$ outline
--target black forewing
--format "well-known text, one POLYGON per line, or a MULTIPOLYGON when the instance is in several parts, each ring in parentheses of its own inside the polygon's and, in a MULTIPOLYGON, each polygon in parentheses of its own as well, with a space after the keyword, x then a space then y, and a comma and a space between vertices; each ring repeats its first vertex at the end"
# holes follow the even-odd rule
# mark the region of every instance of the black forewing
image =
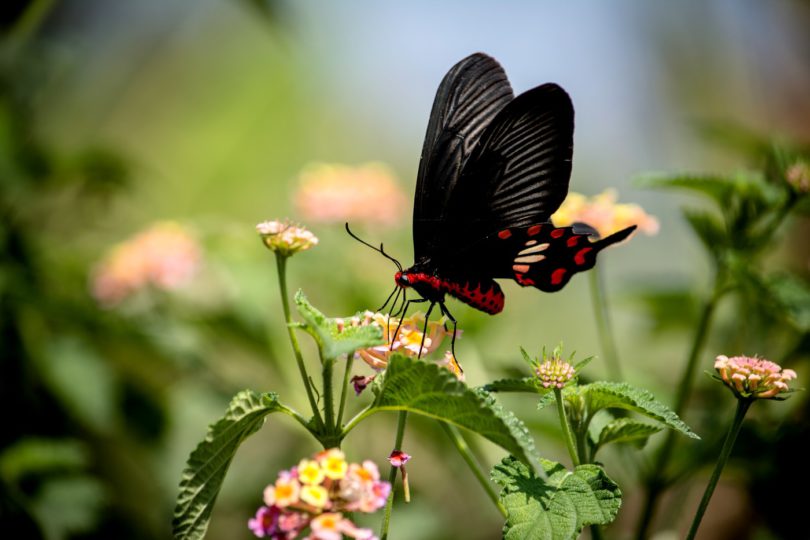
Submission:
POLYGON ((437 91, 429 121, 419 167, 414 205, 413 235, 415 259, 433 258, 444 248, 435 230, 446 228, 448 203, 452 198, 465 163, 493 118, 513 99, 513 93, 503 68, 492 58, 481 53, 476 53, 460 61, 446 74, 437 91))
POLYGON ((439 252, 436 264, 442 268, 462 270, 476 264, 476 272, 485 273, 488 262, 487 244, 499 230, 546 222, 567 195, 572 160, 574 115, 572 103, 566 92, 558 85, 549 83, 537 87, 518 96, 499 112, 488 126, 465 164, 456 188, 451 194, 445 213, 446 228, 435 233, 444 249, 439 252))

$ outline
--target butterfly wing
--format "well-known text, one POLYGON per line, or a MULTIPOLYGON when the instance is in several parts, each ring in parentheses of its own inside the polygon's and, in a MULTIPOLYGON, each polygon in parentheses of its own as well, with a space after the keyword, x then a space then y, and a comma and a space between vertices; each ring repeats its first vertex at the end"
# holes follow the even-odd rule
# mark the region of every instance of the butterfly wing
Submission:
POLYGON ((574 111, 570 98, 562 88, 555 84, 545 84, 521 94, 501 110, 487 127, 464 166, 457 188, 450 194, 446 216, 448 225, 442 233, 446 247, 445 252, 454 252, 463 259, 463 252, 488 237, 501 230, 546 222, 567 195, 573 148, 574 111))
POLYGON ((456 189, 464 165, 492 120, 513 98, 512 90, 503 68, 492 58, 481 53, 476 53, 460 61, 446 74, 437 91, 430 117, 418 172, 414 208, 413 232, 415 261, 433 258, 444 249, 441 238, 435 235, 435 229, 444 227, 448 220, 448 203, 456 189))

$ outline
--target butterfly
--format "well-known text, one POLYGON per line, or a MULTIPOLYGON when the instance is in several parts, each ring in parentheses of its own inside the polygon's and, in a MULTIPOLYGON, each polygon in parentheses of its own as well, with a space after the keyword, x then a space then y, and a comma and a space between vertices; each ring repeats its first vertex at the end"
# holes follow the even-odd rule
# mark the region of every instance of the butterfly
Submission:
POLYGON ((445 76, 438 89, 429 120, 418 171, 413 214, 414 265, 405 269, 381 247, 375 249, 396 263, 394 298, 394 307, 401 291, 403 316, 411 302, 429 302, 426 321, 435 305, 456 326, 456 322, 444 303, 447 294, 479 310, 493 315, 503 311, 505 296, 495 279, 512 279, 522 286, 530 286, 549 293, 562 289, 574 274, 592 268, 601 250, 630 236, 635 225, 601 239, 591 240, 594 230, 586 226, 556 228, 549 220, 567 195, 572 163, 574 112, 570 97, 558 84, 545 83, 515 97, 503 68, 494 58, 477 52, 456 63, 445 76), (408 288, 421 296, 415 300, 405 300, 408 288))

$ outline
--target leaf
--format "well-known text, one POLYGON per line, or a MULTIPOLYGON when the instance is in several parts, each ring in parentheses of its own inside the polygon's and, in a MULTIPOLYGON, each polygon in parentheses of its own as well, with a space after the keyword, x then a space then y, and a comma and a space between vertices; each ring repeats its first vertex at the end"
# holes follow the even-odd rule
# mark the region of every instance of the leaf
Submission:
POLYGON ((540 462, 547 475, 546 479, 540 478, 527 467, 510 456, 494 467, 491 474, 492 480, 503 487, 499 498, 509 513, 504 528, 504 538, 508 540, 566 540, 576 538, 584 526, 595 524, 600 525, 609 524, 614 520, 621 505, 621 490, 598 465, 590 464, 577 466, 572 473, 558 463, 544 459, 540 462))
POLYGON ((300 289, 295 296, 295 302, 298 312, 306 322, 305 329, 316 339, 323 357, 333 359, 343 354, 348 354, 359 349, 363 349, 383 344, 382 328, 375 324, 360 326, 345 326, 340 331, 336 319, 330 319, 311 305, 300 289))
POLYGON ((776 303, 781 314, 800 332, 805 333, 810 330, 810 287, 802 280, 790 274, 782 274, 767 278, 766 282, 770 293, 770 298, 776 303))
POLYGON ((722 221, 710 212, 701 211, 686 209, 683 212, 685 218, 708 251, 716 255, 720 253, 722 248, 727 247, 730 243, 726 229, 722 221))
POLYGON ((484 386, 483 389, 489 392, 519 392, 545 394, 551 390, 542 386, 542 384, 537 377, 526 377, 522 378, 501 379, 491 382, 484 386))
POLYGON ((233 457, 241 443, 261 427, 267 415, 280 409, 276 394, 271 393, 259 394, 249 390, 245 390, 234 396, 224 417, 209 427, 207 436, 191 454, 182 475, 179 492, 172 525, 174 539, 193 540, 201 539, 205 534, 213 507, 225 476, 233 457))
POLYGON ((660 432, 663 426, 641 422, 628 418, 616 418, 603 427, 599 435, 594 452, 605 445, 612 443, 633 443, 642 448, 650 436, 660 432))
POLYGON ((599 410, 609 408, 617 408, 631 410, 657 421, 691 438, 700 439, 671 409, 657 400, 649 391, 634 387, 627 383, 619 383, 602 381, 578 387, 578 393, 587 399, 590 415, 599 410))
POLYGON ((374 410, 403 410, 433 418, 477 433, 529 464, 536 461, 534 443, 525 425, 510 412, 503 410, 491 394, 482 389, 474 390, 469 388, 447 370, 437 365, 412 359, 396 353, 389 360, 379 396, 374 406, 374 410))
POLYGON ((706 196, 718 204, 721 209, 727 204, 731 197, 734 189, 734 184, 731 178, 720 175, 709 174, 705 175, 675 174, 677 175, 647 175, 639 178, 639 182, 642 186, 686 189, 706 196))

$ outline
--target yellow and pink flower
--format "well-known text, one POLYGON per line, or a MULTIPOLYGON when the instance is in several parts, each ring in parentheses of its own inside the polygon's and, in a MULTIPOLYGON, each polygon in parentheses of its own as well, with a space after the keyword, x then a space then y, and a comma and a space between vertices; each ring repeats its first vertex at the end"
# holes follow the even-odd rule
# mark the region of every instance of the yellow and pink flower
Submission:
POLYGON ((318 238, 310 231, 303 227, 295 225, 287 221, 272 220, 260 223, 256 225, 256 229, 266 247, 282 256, 288 257, 300 251, 308 250, 318 244, 318 238))
POLYGON ((369 163, 355 167, 338 164, 313 164, 307 167, 301 172, 299 180, 300 186, 294 198, 298 211, 307 221, 327 223, 363 222, 367 224, 391 226, 400 223, 408 206, 408 200, 391 170, 382 163, 369 163))
POLYGON ((615 190, 609 189, 591 198, 571 191, 560 207, 550 218, 556 227, 564 227, 571 226, 576 223, 583 223, 595 229, 600 237, 604 238, 614 233, 633 225, 638 226, 637 230, 649 235, 655 235, 659 229, 659 224, 656 218, 648 214, 638 204, 617 204, 617 194, 615 190))
POLYGON ((795 379, 797 375, 793 369, 784 369, 776 363, 761 358, 741 356, 728 357, 720 354, 716 359, 714 366, 723 382, 728 386, 737 397, 747 399, 779 399, 781 394, 789 392, 788 381, 795 379))
POLYGON ((202 260, 202 251, 192 234, 184 227, 178 223, 168 221, 157 223, 114 247, 95 268, 91 280, 91 292, 98 302, 105 307, 113 307, 131 295, 150 286, 163 290, 174 290, 188 284, 199 272, 202 260))

